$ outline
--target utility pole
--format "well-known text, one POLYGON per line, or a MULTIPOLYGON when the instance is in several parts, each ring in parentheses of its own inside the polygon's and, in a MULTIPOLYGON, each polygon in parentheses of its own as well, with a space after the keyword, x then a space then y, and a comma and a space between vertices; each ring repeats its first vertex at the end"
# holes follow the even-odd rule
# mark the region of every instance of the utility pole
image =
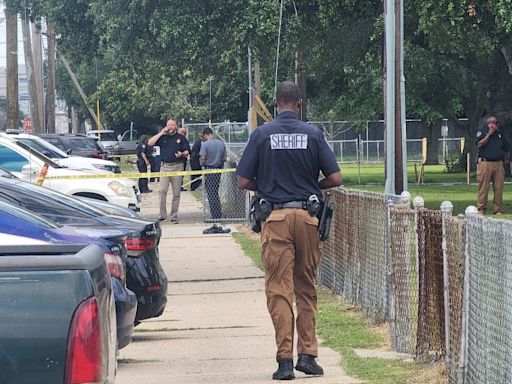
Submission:
POLYGON ((384 69, 385 79, 385 128, 386 150, 386 177, 385 192, 389 194, 399 194, 407 189, 407 166, 405 103, 405 82, 403 62, 403 5, 402 0, 385 0, 385 65, 384 69))
POLYGON ((405 83, 404 68, 404 9, 403 0, 395 0, 395 36, 396 40, 395 47, 395 99, 396 97, 395 109, 395 193, 399 194, 407 190, 408 179, 407 178, 407 152, 406 129, 405 83))
POLYGON ((55 108, 56 110, 55 101, 55 77, 56 69, 55 54, 56 56, 55 47, 55 31, 53 25, 48 23, 47 28, 47 53, 48 57, 47 62, 47 82, 46 105, 46 116, 47 126, 46 126, 48 133, 55 133, 55 108))
POLYGON ((37 30, 35 23, 31 23, 32 40, 34 63, 34 73, 36 89, 36 93, 39 113, 39 120, 44 131, 45 124, 44 109, 43 92, 42 59, 42 51, 41 36, 41 32, 37 30))
POLYGON ((25 57, 25 62, 27 78, 28 77, 30 106, 32 121, 33 131, 37 133, 43 133, 43 128, 40 119, 40 115, 36 87, 36 83, 34 71, 34 64, 32 52, 32 46, 30 28, 30 24, 28 19, 26 16, 22 18, 22 28, 23 42, 25 57))
POLYGON ((84 92, 79 82, 64 56, 56 50, 57 53, 59 53, 62 62, 72 81, 76 89, 79 93, 90 114, 94 121, 100 129, 103 129, 98 119, 96 114, 92 108, 88 105, 87 101, 87 97, 84 92))
POLYGON ((18 39, 17 28, 17 16, 16 12, 12 11, 6 6, 5 10, 6 18, 6 49, 7 81, 7 121, 6 128, 17 129, 19 125, 18 82, 18 64, 17 43, 18 39))

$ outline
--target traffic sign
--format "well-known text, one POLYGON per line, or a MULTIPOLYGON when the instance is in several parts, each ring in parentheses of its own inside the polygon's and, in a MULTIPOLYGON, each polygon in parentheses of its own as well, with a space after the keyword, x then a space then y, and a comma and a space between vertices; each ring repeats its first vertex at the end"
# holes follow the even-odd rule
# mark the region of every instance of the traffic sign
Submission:
POLYGON ((25 117, 23 121, 23 126, 26 132, 32 132, 32 118, 28 117, 25 117))

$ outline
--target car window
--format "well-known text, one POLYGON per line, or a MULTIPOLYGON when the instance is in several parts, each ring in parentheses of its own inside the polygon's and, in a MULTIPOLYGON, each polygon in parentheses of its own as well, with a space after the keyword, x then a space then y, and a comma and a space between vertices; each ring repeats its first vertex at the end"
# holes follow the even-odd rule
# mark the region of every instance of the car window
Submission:
POLYGON ((60 139, 56 138, 49 138, 45 137, 44 139, 48 141, 49 142, 62 150, 66 151, 68 148, 62 143, 60 139))
POLYGON ((43 154, 52 158, 62 158, 65 156, 62 156, 58 153, 53 151, 40 143, 32 139, 24 138, 18 138, 17 140, 27 145, 31 148, 43 154))
POLYGON ((38 186, 30 183, 23 182, 22 188, 36 197, 39 196, 42 198, 46 199, 50 198, 58 202, 57 206, 60 206, 63 210, 69 209, 78 212, 74 215, 77 216, 79 211, 84 217, 89 217, 94 216, 103 215, 102 211, 95 208, 89 206, 85 203, 75 198, 52 190, 47 188, 38 186))
POLYGON ((0 144, 0 167, 1 167, 8 171, 15 172, 21 172, 23 166, 28 164, 28 160, 24 157, 11 149, 4 146, 0 144))
POLYGON ((91 150, 91 151, 95 149, 95 147, 88 138, 70 138, 69 141, 69 147, 73 150, 91 150))
POLYGON ((38 158, 40 160, 54 168, 63 168, 63 167, 56 163, 48 157, 42 154, 36 150, 25 144, 19 141, 16 141, 16 144, 27 151, 33 156, 38 158))
POLYGON ((18 200, 13 197, 6 194, 0 192, 0 201, 6 202, 7 203, 12 204, 16 206, 21 206, 21 204, 18 200))
POLYGON ((40 216, 35 215, 25 209, 19 208, 11 204, 9 204, 0 201, 0 212, 4 212, 16 217, 24 221, 51 229, 56 229, 61 227, 59 225, 51 221, 47 220, 40 216))
POLYGON ((134 141, 139 140, 139 136, 137 131, 133 130, 126 132, 122 138, 122 141, 134 141))
POLYGON ((100 135, 101 141, 117 141, 117 137, 114 132, 100 132, 100 135))

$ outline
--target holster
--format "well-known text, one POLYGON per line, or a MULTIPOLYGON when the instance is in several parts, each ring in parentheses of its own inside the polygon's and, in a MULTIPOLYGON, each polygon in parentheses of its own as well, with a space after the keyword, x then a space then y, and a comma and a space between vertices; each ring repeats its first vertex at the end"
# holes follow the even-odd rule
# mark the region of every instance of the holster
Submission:
POLYGON ((333 213, 334 212, 335 204, 330 202, 331 192, 327 192, 324 197, 318 217, 319 219, 318 229, 320 236, 320 240, 323 241, 327 240, 329 236, 332 219, 333 213))
POLYGON ((265 220, 269 216, 272 211, 272 204, 269 202, 256 196, 254 196, 251 201, 250 217, 251 223, 251 228, 253 232, 257 233, 261 233, 261 222, 265 220))

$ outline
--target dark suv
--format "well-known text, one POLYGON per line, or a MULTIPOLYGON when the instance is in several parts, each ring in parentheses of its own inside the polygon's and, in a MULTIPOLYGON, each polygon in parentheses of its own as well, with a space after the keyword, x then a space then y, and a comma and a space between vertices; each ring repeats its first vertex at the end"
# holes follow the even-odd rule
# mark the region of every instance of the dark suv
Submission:
POLYGON ((39 134, 40 137, 66 152, 73 155, 78 156, 98 158, 107 159, 107 153, 101 145, 93 139, 81 134, 39 134))

